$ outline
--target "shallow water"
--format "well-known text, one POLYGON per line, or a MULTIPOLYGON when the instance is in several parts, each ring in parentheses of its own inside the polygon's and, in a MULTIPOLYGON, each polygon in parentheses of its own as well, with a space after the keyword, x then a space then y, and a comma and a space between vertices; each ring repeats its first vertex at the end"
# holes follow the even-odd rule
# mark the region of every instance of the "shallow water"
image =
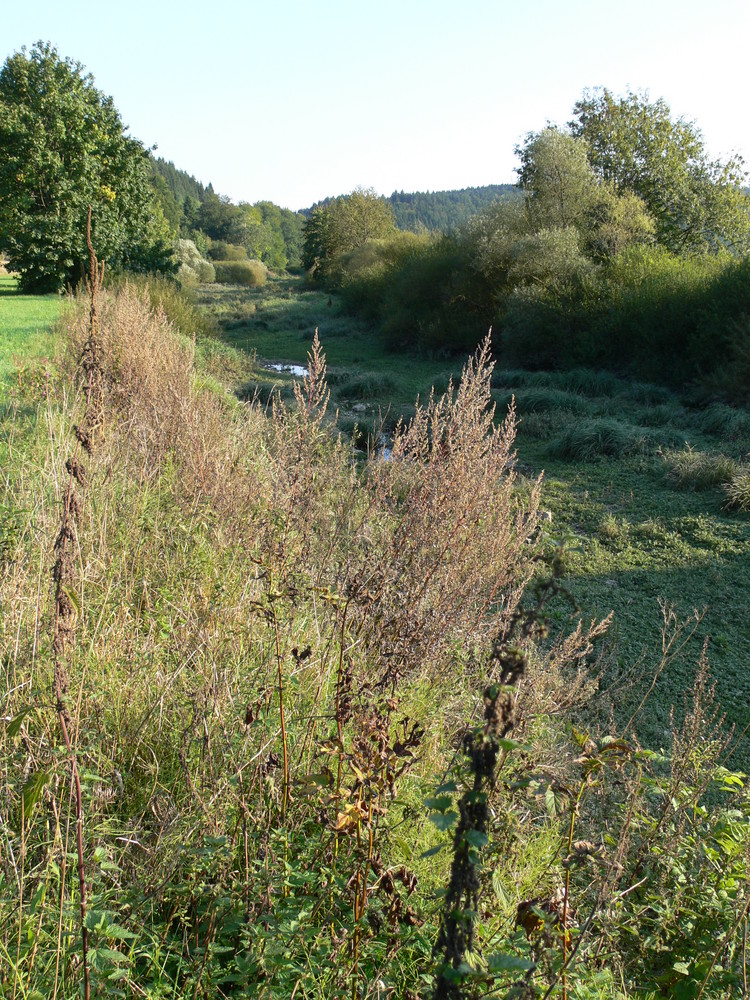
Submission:
POLYGON ((265 370, 272 370, 280 373, 283 372, 289 372, 294 376, 300 378, 304 377, 308 375, 308 369, 302 365, 291 364, 271 363, 264 366, 265 370))

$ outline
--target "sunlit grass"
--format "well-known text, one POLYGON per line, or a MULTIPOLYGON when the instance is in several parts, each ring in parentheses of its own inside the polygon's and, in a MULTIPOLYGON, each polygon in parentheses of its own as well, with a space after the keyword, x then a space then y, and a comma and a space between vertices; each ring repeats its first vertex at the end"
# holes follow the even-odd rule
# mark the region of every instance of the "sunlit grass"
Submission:
POLYGON ((4 392, 12 381, 18 368, 46 357, 52 357, 55 352, 55 337, 53 327, 60 314, 62 299, 57 295, 22 295, 17 292, 17 283, 15 277, 0 273, 0 393, 4 392))

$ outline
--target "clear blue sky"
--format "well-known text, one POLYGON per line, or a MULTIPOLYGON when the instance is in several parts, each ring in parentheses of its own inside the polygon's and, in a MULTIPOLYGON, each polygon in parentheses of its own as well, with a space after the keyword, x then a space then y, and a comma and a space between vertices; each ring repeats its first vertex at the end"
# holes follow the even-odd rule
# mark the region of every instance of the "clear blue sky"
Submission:
POLYGON ((750 0, 577 0, 462 0, 382 0, 368 5, 354 0, 133 0, 101 4, 71 0, 5 1, 0 22, 1 59, 41 38, 86 66, 101 90, 112 96, 131 134, 234 201, 267 199, 294 209, 362 185, 388 195, 392 190, 436 190, 514 181, 514 147, 526 132, 569 120, 572 105, 586 87, 647 89, 652 98, 665 97, 675 114, 697 121, 713 157, 739 151, 750 161, 750 95, 747 48, 750 37, 750 0))

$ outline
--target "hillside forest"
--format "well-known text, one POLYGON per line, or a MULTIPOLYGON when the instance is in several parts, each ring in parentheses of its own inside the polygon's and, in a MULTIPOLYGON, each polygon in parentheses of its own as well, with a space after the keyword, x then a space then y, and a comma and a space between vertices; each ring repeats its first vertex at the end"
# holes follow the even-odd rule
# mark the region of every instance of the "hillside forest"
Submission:
POLYGON ((750 891, 750 676, 747 671, 750 532, 750 203, 742 160, 710 160, 699 129, 644 92, 584 91, 565 124, 530 131, 517 146, 517 182, 456 191, 380 194, 361 187, 294 212, 265 200, 236 204, 129 135, 114 104, 81 65, 43 42, 9 56, 0 72, 0 990, 3 1000, 238 998, 412 1000, 724 1000, 748 996, 750 891))

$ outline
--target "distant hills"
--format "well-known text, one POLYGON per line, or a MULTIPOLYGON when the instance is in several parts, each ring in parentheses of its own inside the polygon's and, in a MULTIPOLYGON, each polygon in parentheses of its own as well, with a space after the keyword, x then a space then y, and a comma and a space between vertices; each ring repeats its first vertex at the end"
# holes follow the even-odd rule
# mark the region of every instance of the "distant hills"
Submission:
MULTIPOLYGON (((397 227, 402 230, 412 231, 447 232, 461 225, 496 201, 519 196, 519 190, 516 185, 508 183, 452 190, 410 193, 398 191, 383 199, 392 206, 397 227)), ((315 208, 325 206, 333 201, 332 197, 321 200, 300 213, 308 217, 315 208)))
POLYGON ((406 193, 402 191, 395 192, 387 199, 392 205, 398 229, 416 231, 423 229, 430 231, 446 231, 459 226, 497 200, 518 196, 518 188, 512 183, 443 191, 406 193))
MULTIPOLYGON (((495 201, 518 196, 519 189, 510 183, 432 192, 411 192, 397 191, 382 199, 391 205, 397 228, 415 232, 447 232, 461 226, 471 217, 482 211, 495 201)), ((216 239, 232 240, 227 234, 217 234, 205 219, 218 211, 226 215, 234 210, 228 198, 218 198, 212 184, 204 185, 189 173, 176 167, 174 162, 151 156, 152 184, 164 215, 175 232, 200 241, 200 231, 216 239)), ((302 222, 318 207, 326 206, 334 198, 326 198, 296 213, 278 209, 269 202, 256 202, 262 218, 253 221, 267 226, 269 212, 296 219, 296 230, 301 231, 302 222)), ((297 264, 298 253, 295 248, 301 236, 299 231, 294 247, 287 247, 286 263, 297 264)))

